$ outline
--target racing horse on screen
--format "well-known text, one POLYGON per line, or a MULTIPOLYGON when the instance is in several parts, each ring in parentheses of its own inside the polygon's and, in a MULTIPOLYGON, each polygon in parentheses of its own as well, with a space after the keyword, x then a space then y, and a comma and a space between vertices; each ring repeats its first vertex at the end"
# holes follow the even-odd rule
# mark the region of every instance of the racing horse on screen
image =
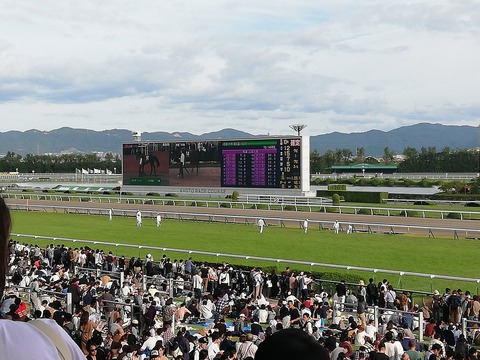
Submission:
POLYGON ((145 168, 148 164, 150 167, 150 171, 148 175, 151 176, 156 176, 157 174, 156 170, 160 165, 159 159, 156 155, 148 154, 138 151, 136 155, 139 166, 139 177, 147 176, 147 173, 145 172, 145 168))

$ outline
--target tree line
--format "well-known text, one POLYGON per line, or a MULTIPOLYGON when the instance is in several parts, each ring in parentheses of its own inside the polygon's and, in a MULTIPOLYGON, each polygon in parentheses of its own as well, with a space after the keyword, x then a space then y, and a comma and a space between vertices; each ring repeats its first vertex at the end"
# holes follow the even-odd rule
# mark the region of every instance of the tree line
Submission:
MULTIPOLYGON (((69 173, 84 169, 102 169, 120 173, 122 168, 121 157, 117 154, 107 153, 102 157, 95 153, 85 154, 68 154, 56 155, 48 154, 40 155, 28 154, 24 156, 9 151, 4 157, 0 158, 0 172, 13 172, 28 173, 33 171, 39 173, 69 173)), ((397 163, 399 173, 420 172, 480 172, 480 152, 466 149, 451 150, 448 146, 438 153, 435 147, 422 148, 419 152, 415 148, 407 147, 402 152, 404 159, 397 163)), ((323 154, 319 154, 316 149, 310 153, 310 169, 312 173, 330 173, 333 165, 349 165, 365 163, 370 164, 387 165, 395 163, 395 153, 386 147, 382 158, 378 159, 372 156, 367 156, 364 147, 358 147, 354 152, 346 148, 342 149, 328 150, 323 154)))
POLYGON ((328 150, 323 154, 319 154, 317 150, 312 150, 310 158, 311 173, 330 173, 332 166, 338 165, 371 164, 385 165, 398 164, 398 173, 421 172, 480 172, 480 152, 476 150, 466 149, 458 149, 452 150, 447 147, 438 153, 435 147, 422 147, 420 151, 412 147, 405 148, 402 153, 403 160, 395 162, 395 153, 386 146, 382 159, 371 156, 367 156, 363 147, 356 149, 355 153, 351 150, 346 148, 342 149, 328 150))
POLYGON ((96 169, 107 170, 120 173, 122 168, 121 159, 118 154, 107 153, 102 157, 95 153, 85 154, 73 154, 51 155, 52 154, 38 155, 28 154, 24 156, 9 151, 4 157, 0 158, 0 172, 12 172, 29 173, 33 172, 40 173, 70 173, 84 169, 96 169))

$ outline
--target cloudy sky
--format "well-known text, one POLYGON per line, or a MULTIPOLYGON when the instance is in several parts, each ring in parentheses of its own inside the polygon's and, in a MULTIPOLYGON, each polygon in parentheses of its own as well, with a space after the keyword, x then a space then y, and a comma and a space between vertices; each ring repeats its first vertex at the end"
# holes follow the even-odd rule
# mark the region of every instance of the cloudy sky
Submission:
POLYGON ((185 131, 197 134, 231 128, 257 134, 290 134, 289 124, 307 124, 304 134, 315 135, 336 131, 356 132, 374 129, 386 130, 421 122, 478 126, 480 110, 480 0, 337 0, 333 1, 291 0, 262 1, 242 0, 174 0, 105 0, 99 1, 41 0, 0 0, 0 131, 37 129, 50 130, 65 126, 98 130, 117 128, 144 131, 185 131))

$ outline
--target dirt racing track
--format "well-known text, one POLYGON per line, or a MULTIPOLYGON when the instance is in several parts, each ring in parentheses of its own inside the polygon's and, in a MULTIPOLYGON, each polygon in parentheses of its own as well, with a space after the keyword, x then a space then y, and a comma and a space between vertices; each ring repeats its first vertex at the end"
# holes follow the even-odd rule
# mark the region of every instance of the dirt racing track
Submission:
POLYGON ((267 210, 181 206, 114 203, 78 202, 39 200, 11 199, 6 199, 6 203, 14 210, 43 211, 51 211, 82 214, 107 215, 112 208, 114 216, 134 216, 137 210, 141 210, 145 217, 154 217, 159 212, 164 219, 168 219, 255 224, 259 218, 263 218, 268 226, 295 226, 300 227, 304 220, 308 218, 311 230, 316 229, 331 229, 334 221, 338 220, 344 232, 350 223, 356 231, 376 233, 390 233, 397 234, 401 233, 434 237, 458 237, 480 239, 480 220, 462 220, 395 216, 348 214, 267 210))

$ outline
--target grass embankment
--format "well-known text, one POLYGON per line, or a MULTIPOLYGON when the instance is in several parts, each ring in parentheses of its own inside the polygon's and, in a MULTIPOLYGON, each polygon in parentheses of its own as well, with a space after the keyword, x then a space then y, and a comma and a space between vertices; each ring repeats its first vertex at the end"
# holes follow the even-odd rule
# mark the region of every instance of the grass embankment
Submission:
MULTIPOLYGON (((392 270, 475 278, 479 275, 475 267, 480 244, 477 240, 416 237, 417 236, 355 233, 350 235, 343 233, 336 235, 331 231, 310 228, 308 234, 304 234, 302 229, 294 228, 267 227, 263 234, 259 234, 257 226, 246 225, 168 220, 163 220, 160 228, 156 227, 153 219, 144 219, 144 227, 136 228, 134 218, 116 217, 110 222, 106 216, 80 215, 34 212, 14 212, 13 213, 13 233, 78 239, 76 243, 56 240, 68 246, 81 247, 83 240, 112 242, 112 246, 99 245, 105 252, 110 250, 117 255, 143 257, 150 252, 159 260, 164 251, 114 246, 121 243, 231 254, 354 266, 392 270)), ((377 282, 386 277, 394 286, 421 291, 442 290, 446 287, 463 289, 478 293, 478 285, 473 283, 464 283, 444 280, 368 272, 354 272, 350 270, 339 270, 275 262, 260 261, 193 254, 193 259, 197 261, 228 262, 239 265, 276 267, 279 272, 287 266, 304 271, 352 272, 361 276, 366 280, 373 276, 377 282)), ((16 238, 20 241, 46 246, 51 240, 16 238)), ((189 254, 168 252, 170 258, 186 259, 189 254)), ((97 245, 86 244, 93 248, 97 245)))

